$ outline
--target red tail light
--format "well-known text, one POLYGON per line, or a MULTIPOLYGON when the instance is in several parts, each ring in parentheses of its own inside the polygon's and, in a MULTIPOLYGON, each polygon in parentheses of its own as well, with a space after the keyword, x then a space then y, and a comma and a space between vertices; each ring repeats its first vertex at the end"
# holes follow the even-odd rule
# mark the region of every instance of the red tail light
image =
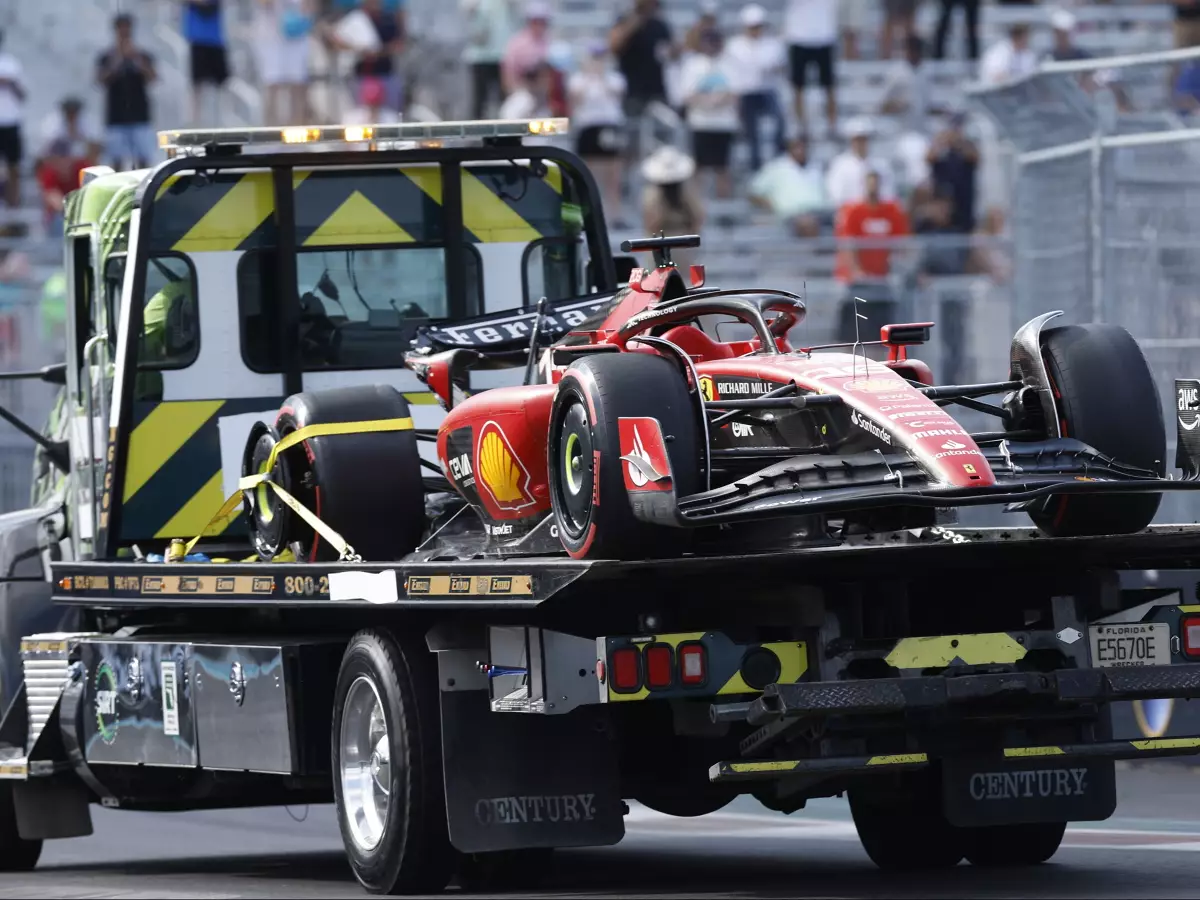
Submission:
POLYGON ((1191 657, 1200 657, 1200 617, 1185 617, 1181 623, 1181 643, 1184 655, 1191 657))
POLYGON ((669 688, 672 684, 673 678, 673 657, 672 648, 665 644, 655 644, 646 648, 645 653, 646 680, 648 688, 655 689, 669 688))
POLYGON ((610 673, 612 689, 618 692, 635 692, 641 688, 642 683, 641 664, 641 656, 637 649, 625 648, 614 651, 611 658, 610 673))
POLYGON ((707 676, 706 667, 706 654, 705 647, 699 643, 685 643, 679 645, 678 650, 680 681, 682 685, 690 687, 703 685, 706 681, 707 676))

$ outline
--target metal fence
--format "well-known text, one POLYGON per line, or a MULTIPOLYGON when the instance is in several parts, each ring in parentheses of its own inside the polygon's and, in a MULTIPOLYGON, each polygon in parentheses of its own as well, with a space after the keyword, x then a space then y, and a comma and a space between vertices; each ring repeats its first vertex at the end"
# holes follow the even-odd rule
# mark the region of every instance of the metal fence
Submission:
MULTIPOLYGON (((1174 378, 1200 374, 1200 176, 1200 121, 1174 95, 1173 86, 1183 66, 1200 65, 1200 48, 1179 51, 1044 65, 1036 74, 1008 85, 970 91, 973 100, 993 121, 1014 151, 1012 222, 1014 239, 1014 287, 1009 324, 1013 327, 1047 310, 1061 309, 1071 323, 1106 322, 1122 325, 1138 339, 1156 376, 1170 442, 1168 464, 1174 460, 1174 378)), ((1159 521, 1196 521, 1200 513, 1198 501, 1178 495, 1164 499, 1159 521)))

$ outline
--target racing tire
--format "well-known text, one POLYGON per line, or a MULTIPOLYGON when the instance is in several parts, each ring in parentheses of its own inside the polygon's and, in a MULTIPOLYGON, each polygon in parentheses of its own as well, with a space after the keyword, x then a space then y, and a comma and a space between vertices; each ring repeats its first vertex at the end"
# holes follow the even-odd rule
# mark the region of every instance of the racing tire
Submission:
POLYGON ((961 831, 950 824, 942 813, 940 793, 934 789, 931 779, 907 779, 900 793, 888 789, 887 783, 876 777, 849 790, 849 804, 863 849, 875 865, 885 871, 911 871, 952 868, 963 859, 964 849, 961 831), (922 785, 930 789, 919 790, 922 785))
POLYGON ((461 855, 457 879, 460 888, 466 893, 487 893, 531 890, 539 887, 547 875, 553 860, 553 848, 531 848, 518 850, 465 854, 461 855))
POLYGON ((637 559, 680 554, 686 547, 690 530, 647 523, 635 518, 626 492, 617 421, 623 417, 654 417, 665 436, 676 499, 695 493, 699 482, 699 447, 696 405, 676 364, 666 358, 638 352, 588 357, 572 364, 561 379, 551 414, 548 442, 548 467, 552 508, 559 537, 568 554, 575 558, 637 559))
MULTIPOLYGON (((280 455, 287 458, 279 477, 284 488, 338 534, 365 560, 393 560, 402 558, 420 545, 426 529, 425 502, 419 451, 414 431, 406 430, 319 436, 307 440, 280 455)), ((412 418, 405 397, 387 385, 349 387, 294 395, 284 402, 274 425, 278 440, 311 425, 412 418)), ((291 516, 287 544, 299 541, 304 549, 302 560, 317 561, 337 560, 339 552, 297 516, 291 516)), ((271 492, 272 511, 283 517, 286 506, 271 492)))
MULTIPOLYGON (((1167 441, 1158 392, 1151 372, 1139 345, 1125 329, 1111 324, 1064 325, 1042 333, 1042 350, 1058 410, 1062 437, 1078 440, 1119 461, 1164 475, 1167 441)), ((1035 525, 1050 537, 1071 537, 1136 533, 1149 526, 1158 509, 1162 494, 1055 495, 1028 511, 1035 525)))
POLYGON ((18 830, 12 785, 0 786, 0 872, 25 872, 32 871, 38 863, 43 847, 43 840, 28 840, 21 837, 18 830))
POLYGON ((1037 865, 1048 861, 1058 850, 1063 840, 1067 822, 993 826, 962 829, 967 860, 975 867, 1009 867, 1037 865))
POLYGON ((354 636, 344 655, 336 685, 332 736, 333 782, 338 819, 349 863, 358 881, 371 893, 402 895, 442 891, 453 877, 456 858, 448 836, 440 739, 440 710, 435 658, 419 638, 398 638, 385 629, 367 629, 354 636))

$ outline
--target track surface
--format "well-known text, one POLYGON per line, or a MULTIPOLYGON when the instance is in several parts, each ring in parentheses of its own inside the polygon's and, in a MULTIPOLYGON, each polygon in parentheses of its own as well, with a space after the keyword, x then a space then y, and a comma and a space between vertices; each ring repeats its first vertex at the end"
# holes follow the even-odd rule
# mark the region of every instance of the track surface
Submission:
MULTIPOLYGON (((885 895, 903 897, 1195 897, 1200 843, 1200 771, 1173 764, 1121 770, 1119 817, 1069 831, 1066 844, 1050 864, 1026 871, 981 871, 964 864, 949 872, 888 878, 874 870, 859 846, 842 800, 819 801, 792 817, 767 813, 752 800, 741 800, 712 816, 689 820, 662 817, 636 807, 628 818, 626 840, 614 848, 561 852, 539 896, 774 897, 853 898, 885 895)), ((0 897, 73 898, 175 898, 365 897, 346 869, 332 807, 312 807, 300 823, 282 809, 163 814, 94 810, 95 834, 89 838, 47 843, 39 868, 31 874, 0 876, 0 897)), ((305 814, 304 808, 289 811, 298 819, 305 814)))

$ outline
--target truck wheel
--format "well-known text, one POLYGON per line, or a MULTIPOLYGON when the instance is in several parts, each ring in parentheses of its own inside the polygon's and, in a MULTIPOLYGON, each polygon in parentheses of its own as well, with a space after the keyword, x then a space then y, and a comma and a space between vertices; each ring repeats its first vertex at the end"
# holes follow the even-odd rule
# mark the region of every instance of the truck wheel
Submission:
MULTIPOLYGON (((1058 408, 1062 436, 1080 440, 1114 459, 1164 475, 1166 454, 1166 434, 1156 384, 1139 346, 1126 329, 1110 324, 1087 324, 1050 328, 1042 334, 1043 352, 1058 408)), ((1096 496, 1055 496, 1029 513, 1035 525, 1046 535, 1064 537, 1136 533, 1150 524, 1160 504, 1161 493, 1096 496)))
POLYGON ((458 884, 463 891, 471 893, 488 893, 500 891, 532 890, 541 884, 553 859, 553 848, 531 848, 519 850, 483 853, 463 854, 459 865, 458 884))
POLYGON ((955 867, 963 857, 963 843, 957 830, 942 815, 940 797, 936 790, 918 790, 920 786, 930 787, 932 783, 924 779, 907 782, 900 793, 888 789, 888 783, 877 778, 850 789, 849 794, 850 807, 862 846, 870 858, 879 868, 889 871, 908 871, 955 867))
POLYGON ((435 658, 419 640, 398 640, 386 629, 360 631, 351 641, 343 658, 335 693, 332 745, 335 800, 345 848, 354 874, 366 889, 374 893, 407 894, 441 891, 453 876, 455 856, 448 837, 441 752, 439 702, 435 658))
POLYGON ((43 840, 28 840, 21 838, 18 830, 11 783, 0 788, 0 872, 24 872, 34 870, 42 852, 43 840))
POLYGON ((967 860, 974 866, 985 867, 1026 866, 1039 864, 1047 861, 1056 853, 1063 839, 1067 822, 979 827, 962 829, 967 860))
MULTIPOLYGON (((392 560, 401 558, 419 546, 426 528, 420 457, 413 430, 317 436, 282 454, 287 458, 275 474, 282 486, 348 542, 365 560, 392 560)), ((284 402, 274 425, 279 439, 307 426, 337 423, 411 418, 405 397, 387 385, 349 387, 294 395, 284 402)), ((259 555, 269 559, 297 540, 305 549, 304 558, 311 561, 337 559, 337 552, 268 490, 263 492, 264 508, 251 518, 259 555), (282 544, 275 536, 279 530, 258 521, 267 513, 290 523, 282 544)), ((265 462, 271 436, 257 431, 259 449, 249 453, 246 468, 265 462)))
POLYGON ((644 523, 634 517, 625 489, 617 420, 622 417, 652 417, 658 420, 666 441, 677 499, 695 492, 699 483, 698 439, 695 406, 677 366, 665 358, 639 353, 589 357, 572 364, 561 380, 552 411, 548 444, 548 465, 553 513, 561 542, 573 558, 637 559, 652 555, 674 555, 681 551, 688 537, 687 530, 644 523))

